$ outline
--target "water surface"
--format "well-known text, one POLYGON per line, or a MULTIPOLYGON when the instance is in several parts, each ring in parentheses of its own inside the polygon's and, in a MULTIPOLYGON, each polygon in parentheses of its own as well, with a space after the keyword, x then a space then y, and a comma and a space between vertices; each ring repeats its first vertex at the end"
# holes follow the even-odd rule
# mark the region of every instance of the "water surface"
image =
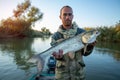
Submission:
MULTIPOLYGON (((37 54, 49 48, 50 46, 50 38, 49 38, 43 37, 45 38, 31 38, 13 39, 1 39, 0 42, 0 80, 28 80, 32 75, 36 73, 36 67, 32 66, 34 65, 27 64, 27 61, 32 55, 37 54)), ((119 80, 120 75, 119 70, 120 72, 120 50, 119 48, 120 44, 116 43, 118 44, 103 43, 99 43, 94 49, 91 55, 84 57, 84 59, 86 66, 86 76, 87 80, 119 80)))

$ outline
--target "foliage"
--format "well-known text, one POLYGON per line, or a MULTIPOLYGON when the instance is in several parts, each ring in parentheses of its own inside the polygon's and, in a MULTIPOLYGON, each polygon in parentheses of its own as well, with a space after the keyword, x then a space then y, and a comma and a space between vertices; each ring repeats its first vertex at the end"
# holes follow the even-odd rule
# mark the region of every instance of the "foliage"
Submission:
POLYGON ((95 28, 86 27, 83 29, 87 30, 96 29, 100 31, 101 33, 99 37, 98 35, 98 40, 101 41, 114 42, 120 42, 120 20, 119 22, 114 25, 116 26, 102 26, 95 28))
POLYGON ((27 29, 27 27, 28 29, 30 25, 27 21, 20 19, 16 19, 8 18, 7 20, 3 20, 1 21, 0 30, 0 37, 14 37, 19 35, 23 35, 23 34, 27 29))
POLYGON ((109 26, 111 27, 106 26, 102 27, 102 26, 97 29, 101 32, 101 33, 99 37, 100 42, 101 41, 105 41, 116 42, 120 42, 120 20, 119 23, 118 23, 114 26, 109 26))
POLYGON ((116 35, 117 38, 120 39, 120 20, 116 25, 115 27, 116 35))
POLYGON ((13 10, 13 16, 8 18, 5 20, 1 20, 0 25, 0 38, 3 37, 11 37, 22 36, 26 36, 30 35, 29 33, 33 34, 30 32, 34 30, 30 30, 32 29, 32 24, 33 26, 35 22, 41 19, 42 19, 43 15, 42 11, 41 13, 39 9, 33 6, 31 6, 31 4, 29 0, 26 0, 22 3, 17 5, 17 6, 16 10, 13 10))
POLYGON ((93 29, 94 28, 87 27, 83 28, 88 31, 89 30, 93 29))
POLYGON ((42 34, 49 35, 53 34, 49 31, 50 30, 45 27, 42 27, 41 30, 42 34))

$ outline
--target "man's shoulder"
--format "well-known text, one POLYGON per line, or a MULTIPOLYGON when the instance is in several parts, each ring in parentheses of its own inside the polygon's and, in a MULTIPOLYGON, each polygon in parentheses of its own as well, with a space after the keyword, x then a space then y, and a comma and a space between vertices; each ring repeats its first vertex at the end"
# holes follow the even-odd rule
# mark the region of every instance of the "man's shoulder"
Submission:
POLYGON ((81 28, 78 27, 77 29, 77 33, 75 34, 80 34, 84 32, 85 32, 85 30, 81 28))
POLYGON ((63 36, 60 32, 56 31, 58 32, 55 32, 52 36, 53 39, 57 40, 63 37, 63 36))

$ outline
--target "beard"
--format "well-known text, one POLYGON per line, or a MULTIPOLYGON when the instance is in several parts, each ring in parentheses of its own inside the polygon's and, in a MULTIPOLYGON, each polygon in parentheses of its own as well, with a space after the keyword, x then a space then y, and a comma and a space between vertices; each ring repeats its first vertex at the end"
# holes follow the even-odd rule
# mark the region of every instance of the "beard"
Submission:
POLYGON ((72 22, 71 20, 66 20, 65 22, 64 20, 64 25, 67 26, 71 26, 72 22))

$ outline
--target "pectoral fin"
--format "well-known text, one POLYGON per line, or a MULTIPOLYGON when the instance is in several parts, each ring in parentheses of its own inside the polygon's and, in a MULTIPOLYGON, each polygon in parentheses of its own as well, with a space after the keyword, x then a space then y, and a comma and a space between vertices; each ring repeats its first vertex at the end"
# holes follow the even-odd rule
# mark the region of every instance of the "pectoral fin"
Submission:
POLYGON ((75 55, 74 52, 69 52, 68 55, 70 59, 74 59, 75 55))
POLYGON ((87 48, 88 44, 86 44, 84 48, 84 51, 83 53, 84 55, 87 50, 87 48))

